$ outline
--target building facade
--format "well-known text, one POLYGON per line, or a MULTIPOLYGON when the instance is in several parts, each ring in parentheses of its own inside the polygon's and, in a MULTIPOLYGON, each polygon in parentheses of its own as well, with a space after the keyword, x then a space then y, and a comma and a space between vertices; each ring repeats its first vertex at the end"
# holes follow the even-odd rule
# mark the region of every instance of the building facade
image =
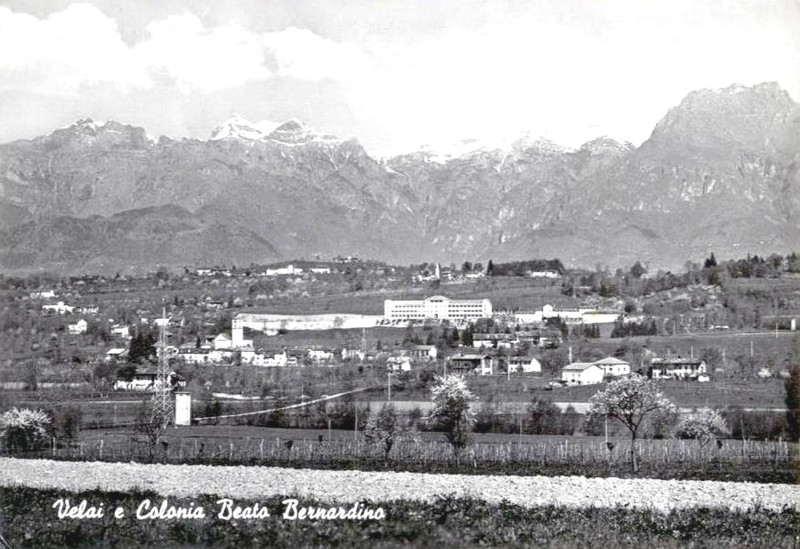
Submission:
POLYGON ((434 296, 421 300, 384 300, 384 316, 386 320, 399 321, 432 319, 449 320, 476 320, 482 318, 490 318, 492 314, 492 305, 488 299, 474 300, 453 300, 443 296, 434 296))

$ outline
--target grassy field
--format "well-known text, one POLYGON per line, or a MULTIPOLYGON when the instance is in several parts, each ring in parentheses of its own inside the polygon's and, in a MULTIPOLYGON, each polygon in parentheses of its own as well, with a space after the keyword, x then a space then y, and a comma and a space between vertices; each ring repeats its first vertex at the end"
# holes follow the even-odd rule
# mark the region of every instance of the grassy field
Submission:
MULTIPOLYGON (((480 500, 443 497, 431 503, 401 501, 369 503, 371 508, 382 507, 387 515, 384 520, 288 520, 283 518, 285 496, 266 498, 257 502, 271 512, 268 518, 232 521, 221 519, 211 511, 219 508, 216 495, 209 495, 197 498, 170 498, 169 504, 190 509, 193 504, 209 511, 206 519, 137 520, 133 512, 145 498, 159 503, 163 498, 152 492, 127 493, 91 491, 76 493, 25 488, 0 488, 0 527, 11 547, 239 547, 444 547, 498 546, 543 548, 584 547, 721 548, 796 548, 798 511, 700 509, 678 510, 663 514, 657 511, 620 508, 571 509, 552 505, 529 509, 507 503, 487 503, 480 500), (119 506, 132 511, 116 520, 110 512, 102 519, 58 520, 52 504, 65 496, 76 502, 85 499, 110 510, 119 506)), ((327 506, 331 504, 299 497, 302 506, 327 506)), ((236 500, 241 507, 252 506, 256 501, 236 500)))

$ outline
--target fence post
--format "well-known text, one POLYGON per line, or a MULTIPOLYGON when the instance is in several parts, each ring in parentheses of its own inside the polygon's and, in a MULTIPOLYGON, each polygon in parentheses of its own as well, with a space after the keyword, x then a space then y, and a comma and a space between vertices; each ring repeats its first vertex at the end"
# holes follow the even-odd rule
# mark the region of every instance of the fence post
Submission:
POLYGON ((99 454, 99 458, 101 462, 103 458, 104 439, 105 438, 101 438, 100 443, 99 454))

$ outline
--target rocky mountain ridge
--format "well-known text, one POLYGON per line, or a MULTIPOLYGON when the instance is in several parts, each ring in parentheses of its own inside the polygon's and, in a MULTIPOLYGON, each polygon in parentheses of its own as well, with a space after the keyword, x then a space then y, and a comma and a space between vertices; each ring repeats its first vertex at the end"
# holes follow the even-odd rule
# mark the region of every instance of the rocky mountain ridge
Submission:
MULTIPOLYGON (((387 159, 372 158, 357 141, 319 134, 298 121, 252 124, 238 116, 219 126, 210 140, 150 138, 144 129, 113 122, 98 124, 86 119, 42 137, 0 145, 0 265, 10 271, 39 268, 82 269, 78 261, 54 262, 53 257, 89 258, 88 265, 114 264, 91 239, 46 239, 42 233, 58 219, 66 232, 87 223, 112 224, 115 215, 142 209, 169 216, 168 205, 179 205, 203 231, 226 231, 253 246, 236 248, 238 263, 262 262, 271 258, 355 255, 403 263, 429 260, 450 261, 557 257, 569 265, 627 265, 638 259, 656 267, 675 268, 714 251, 718 257, 800 250, 800 107, 776 84, 692 92, 657 123, 650 138, 639 147, 602 137, 571 151, 530 135, 494 146, 469 141, 445 155, 423 150, 387 159), (29 252, 40 245, 40 256, 29 252)), ((206 263, 225 256, 225 245, 209 237, 205 254, 176 249, 158 261, 170 265, 206 263)), ((124 237, 136 243, 157 234, 139 232, 124 237)), ((165 239, 177 228, 164 225, 165 239)))

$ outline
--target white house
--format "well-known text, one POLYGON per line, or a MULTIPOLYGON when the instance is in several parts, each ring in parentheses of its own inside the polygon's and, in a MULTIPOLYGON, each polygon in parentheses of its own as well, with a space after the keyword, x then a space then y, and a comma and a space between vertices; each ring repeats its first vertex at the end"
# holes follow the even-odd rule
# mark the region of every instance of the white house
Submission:
POLYGON ((51 290, 43 290, 41 291, 32 292, 29 294, 29 298, 34 299, 50 299, 55 297, 55 291, 51 290))
POLYGON ((631 372, 630 364, 614 357, 609 357, 593 362, 604 370, 604 376, 612 376, 616 377, 629 375, 631 372))
POLYGON ((514 373, 518 372, 527 373, 542 373, 541 364, 535 357, 521 356, 510 356, 507 362, 509 372, 514 373))
POLYGON ((125 325, 112 325, 110 332, 112 336, 117 336, 126 339, 130 339, 130 331, 129 326, 125 325))
POLYGON ((282 267, 271 269, 273 268, 267 268, 265 271, 265 276, 273 276, 302 274, 304 269, 294 267, 291 263, 288 266, 282 267))
POLYGON ((226 332, 222 332, 214 338, 213 345, 215 350, 230 349, 232 348, 232 339, 230 334, 226 332))
POLYGON ((76 323, 68 325, 68 329, 69 333, 74 334, 83 334, 87 332, 88 327, 88 323, 83 319, 79 319, 76 323))
MULTIPOLYGON (((113 387, 116 390, 121 390, 144 391, 156 389, 159 385, 156 372, 152 371, 144 371, 135 373, 130 381, 121 380, 117 380, 113 387)), ((183 376, 175 372, 170 372, 169 377, 169 382, 172 387, 186 387, 186 381, 183 376)))
POLYGON ((74 307, 67 305, 64 302, 60 301, 55 304, 47 304, 42 306, 42 311, 49 314, 60 314, 58 315, 70 314, 74 311, 74 307))
POLYGON ((318 274, 330 274, 331 272, 331 268, 329 267, 312 267, 309 269, 311 273, 318 274))
POLYGON ((128 349, 122 348, 111 348, 106 353, 106 360, 121 360, 126 359, 129 353, 128 349))
MULTIPOLYGON (((288 365, 288 355, 284 349, 279 351, 265 351, 257 352, 253 355, 251 363, 256 366, 269 367, 284 367, 288 365)), ((246 359, 243 355, 243 361, 246 359)))
POLYGON ((603 369, 595 363, 570 363, 562 369, 562 380, 568 384, 586 385, 602 383, 604 375, 603 369))
POLYGON ((437 347, 433 345, 414 345, 402 351, 405 356, 409 356, 412 360, 419 361, 429 361, 436 360, 438 353, 437 347))
POLYGON ((468 374, 493 375, 495 364, 495 360, 491 355, 485 354, 465 354, 459 353, 450 357, 449 366, 450 371, 455 374, 468 374))
POLYGON ((179 358, 188 364, 202 364, 211 363, 208 350, 200 349, 184 349, 179 354, 179 358))
POLYGON ((411 358, 407 356, 392 356, 387 359, 387 366, 393 371, 411 371, 411 358))
POLYGON ((358 349, 348 349, 344 348, 346 349, 342 349, 342 360, 355 360, 362 361, 366 358, 366 354, 364 350, 358 349))
POLYGON ((330 362, 334 360, 335 356, 334 351, 327 349, 308 349, 308 358, 313 362, 330 362))
POLYGON ((707 373, 707 366, 705 362, 699 359, 676 357, 678 358, 654 358, 652 361, 652 379, 691 379, 695 380, 707 373))
POLYGON ((554 279, 560 276, 558 272, 554 271, 528 271, 528 276, 532 278, 549 278, 554 279))

